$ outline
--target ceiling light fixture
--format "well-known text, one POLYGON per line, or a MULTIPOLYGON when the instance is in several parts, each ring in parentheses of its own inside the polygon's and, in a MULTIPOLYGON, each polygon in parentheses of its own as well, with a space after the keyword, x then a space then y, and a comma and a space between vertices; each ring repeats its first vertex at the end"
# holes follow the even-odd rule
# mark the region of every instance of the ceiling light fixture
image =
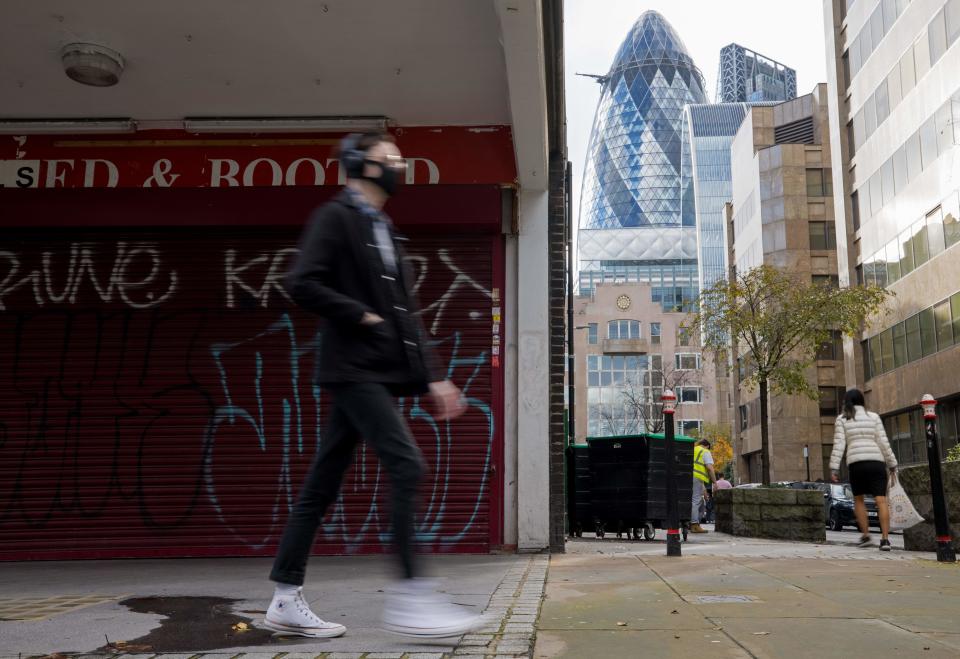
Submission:
POLYGON ((72 80, 85 85, 100 87, 114 86, 118 83, 124 68, 124 62, 122 57, 118 52, 101 45, 86 43, 72 43, 64 47, 61 52, 61 57, 65 72, 72 80))
POLYGON ((389 123, 387 117, 377 116, 347 116, 343 117, 284 117, 262 118, 188 118, 183 121, 184 130, 193 134, 208 133, 293 133, 381 131, 386 129, 389 123))
POLYGON ((17 119, 5 120, 0 119, 0 134, 26 135, 35 134, 104 134, 133 133, 137 130, 136 122, 130 119, 61 119, 39 120, 21 120, 17 119))

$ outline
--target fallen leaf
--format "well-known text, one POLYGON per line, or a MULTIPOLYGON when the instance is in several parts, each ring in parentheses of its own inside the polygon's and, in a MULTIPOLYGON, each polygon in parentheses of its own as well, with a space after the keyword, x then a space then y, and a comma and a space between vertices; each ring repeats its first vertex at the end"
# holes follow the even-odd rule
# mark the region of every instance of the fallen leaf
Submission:
POLYGON ((675 639, 680 639, 680 635, 676 634, 674 636, 675 639))
POLYGON ((722 631, 723 629, 723 627, 721 626, 717 626, 713 628, 716 631, 722 631))
POLYGON ((245 622, 241 622, 232 626, 232 629, 239 632, 245 632, 249 630, 249 626, 245 622))
POLYGON ((675 609, 671 611, 671 614, 679 614, 679 611, 675 609))
POLYGON ((769 632, 754 632, 753 635, 756 635, 761 636, 768 635, 771 633, 769 632))
POLYGON ((628 623, 627 622, 619 621, 615 624, 617 624, 617 626, 627 626, 628 623))

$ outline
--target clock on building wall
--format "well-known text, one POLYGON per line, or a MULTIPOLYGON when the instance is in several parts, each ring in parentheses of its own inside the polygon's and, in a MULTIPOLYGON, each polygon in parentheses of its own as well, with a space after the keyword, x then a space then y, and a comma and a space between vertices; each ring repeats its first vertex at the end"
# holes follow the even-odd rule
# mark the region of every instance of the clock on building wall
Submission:
POLYGON ((616 301, 616 305, 621 311, 625 311, 629 309, 631 304, 631 300, 630 297, 624 294, 619 296, 616 301))

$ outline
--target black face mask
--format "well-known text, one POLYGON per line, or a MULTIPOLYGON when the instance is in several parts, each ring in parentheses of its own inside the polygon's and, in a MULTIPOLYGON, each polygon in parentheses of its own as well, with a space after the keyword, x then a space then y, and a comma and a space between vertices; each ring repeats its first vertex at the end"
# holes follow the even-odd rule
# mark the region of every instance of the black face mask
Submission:
POLYGON ((365 164, 373 165, 379 168, 379 174, 375 176, 362 176, 363 179, 372 182, 380 188, 389 196, 395 196, 399 182, 399 174, 397 169, 388 166, 384 163, 370 160, 364 160, 365 164))

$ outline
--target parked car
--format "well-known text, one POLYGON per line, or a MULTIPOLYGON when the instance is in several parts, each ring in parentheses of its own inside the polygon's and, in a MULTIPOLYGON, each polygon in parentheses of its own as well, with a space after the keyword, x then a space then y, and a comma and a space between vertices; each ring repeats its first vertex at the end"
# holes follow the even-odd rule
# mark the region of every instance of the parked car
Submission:
MULTIPOLYGON (((849 526, 858 527, 854 511, 854 496, 848 483, 834 483, 798 481, 789 484, 793 489, 813 489, 823 492, 824 498, 825 525, 832 531, 842 531, 844 527, 849 526)), ((879 518, 875 499, 869 495, 864 498, 867 510, 869 526, 879 526, 879 518)))

